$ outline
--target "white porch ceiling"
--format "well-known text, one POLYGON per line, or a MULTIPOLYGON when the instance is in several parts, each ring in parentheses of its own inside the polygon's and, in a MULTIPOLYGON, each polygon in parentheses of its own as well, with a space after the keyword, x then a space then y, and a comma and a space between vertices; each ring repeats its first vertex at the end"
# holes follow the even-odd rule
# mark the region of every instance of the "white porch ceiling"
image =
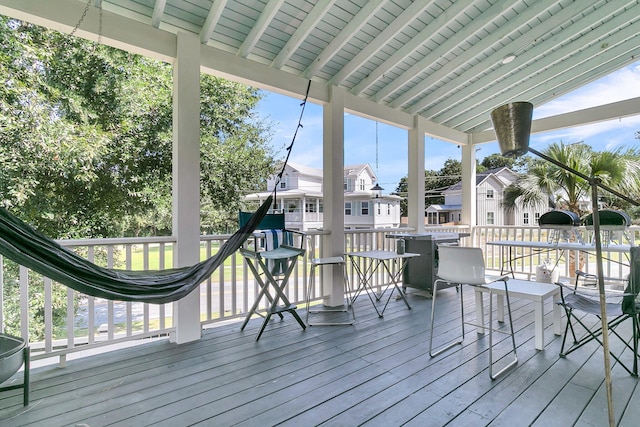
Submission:
MULTIPOLYGON (((305 92, 307 80, 312 80, 312 98, 319 102, 328 102, 328 87, 342 87, 349 97, 347 104, 351 111, 410 128, 415 114, 426 118, 437 134, 461 141, 461 133, 475 133, 490 129, 489 113, 492 109, 507 102, 527 100, 538 106, 638 60, 640 52, 640 5, 637 0, 342 0, 90 0, 92 5, 78 34, 95 40, 99 25, 97 5, 103 9, 101 37, 105 43, 121 47, 137 46, 137 51, 168 60, 175 54, 175 33, 183 31, 198 35, 202 43, 203 70, 286 94, 300 96, 305 92), (516 59, 506 64, 502 60, 512 53, 516 59)), ((0 13, 68 31, 78 22, 87 0, 0 0, 0 13)), ((640 101, 627 106, 625 113, 639 114, 640 101)))

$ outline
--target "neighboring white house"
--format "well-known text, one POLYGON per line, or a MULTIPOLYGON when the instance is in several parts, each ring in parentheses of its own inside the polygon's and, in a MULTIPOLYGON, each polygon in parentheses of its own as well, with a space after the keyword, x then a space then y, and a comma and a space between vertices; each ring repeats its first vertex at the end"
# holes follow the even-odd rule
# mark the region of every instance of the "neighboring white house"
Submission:
MULTIPOLYGON (((370 165, 366 164, 344 166, 345 229, 387 228, 400 226, 400 203, 402 198, 396 195, 384 195, 380 192, 370 189, 375 185, 376 177, 370 165)), ((288 162, 276 192, 276 204, 274 210, 279 211, 284 208, 287 228, 301 230, 317 229, 322 228, 323 218, 322 170, 288 162)), ((267 192, 253 193, 245 196, 245 200, 262 202, 270 195, 276 184, 276 176, 272 176, 267 181, 267 192)))
MULTIPOLYGON (((550 209, 547 203, 541 203, 534 208, 525 209, 519 205, 515 210, 509 212, 502 206, 504 189, 517 180, 517 174, 508 168, 504 167, 485 171, 476 175, 476 185, 477 225, 537 225, 539 217, 550 209)), ((426 210, 427 224, 459 223, 461 219, 462 197, 462 189, 461 182, 453 185, 443 192, 446 202, 442 205, 430 205, 426 210)))

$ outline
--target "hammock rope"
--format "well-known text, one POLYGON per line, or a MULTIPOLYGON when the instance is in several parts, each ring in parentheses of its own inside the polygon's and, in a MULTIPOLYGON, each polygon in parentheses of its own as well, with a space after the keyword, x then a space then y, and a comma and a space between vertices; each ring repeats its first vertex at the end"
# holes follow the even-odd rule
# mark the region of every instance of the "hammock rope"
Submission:
MULTIPOLYGON (((27 268, 86 295, 111 300, 161 304, 179 300, 197 288, 205 280, 230 256, 237 251, 252 234, 266 215, 275 196, 275 188, 272 193, 253 214, 248 221, 223 244, 215 255, 192 266, 161 270, 124 270, 101 267, 78 255, 30 226, 5 209, 0 208, 0 254, 27 268)), ((278 179, 282 176, 297 134, 297 129, 301 127, 302 113, 298 125, 280 173, 278 179)), ((309 94, 310 80, 302 106, 303 111, 309 94)))

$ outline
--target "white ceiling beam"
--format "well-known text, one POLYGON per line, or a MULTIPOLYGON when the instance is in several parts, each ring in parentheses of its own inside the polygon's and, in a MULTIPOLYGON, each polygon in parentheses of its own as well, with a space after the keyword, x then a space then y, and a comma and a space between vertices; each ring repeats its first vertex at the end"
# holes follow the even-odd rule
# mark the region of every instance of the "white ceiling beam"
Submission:
POLYGON ((227 4, 228 0, 214 0, 214 1, 207 15, 207 17, 200 31, 199 36, 200 42, 204 44, 208 42, 211 37, 218 22, 223 11, 227 4))
MULTIPOLYGON (((299 99, 304 97, 308 83, 308 79, 275 69, 265 64, 261 64, 228 52, 223 51, 208 45, 202 45, 201 52, 201 60, 203 72, 270 91, 299 99)), ((323 84, 312 82, 310 98, 320 103, 328 103, 328 91, 323 84)))
MULTIPOLYGON (((406 59, 409 55, 419 48, 427 43, 432 37, 437 36, 441 28, 453 20, 457 19, 465 10, 472 6, 471 2, 459 2, 451 4, 453 5, 442 12, 435 20, 430 23, 412 38, 410 42, 405 44, 352 89, 350 92, 357 95, 368 88, 381 78, 390 70, 406 59)), ((479 19, 473 21, 470 26, 479 29, 484 23, 479 19)), ((463 42, 466 37, 462 36, 455 39, 463 42)), ((504 2, 512 3, 512 0, 501 0, 504 2)), ((462 31, 468 32, 469 30, 466 26, 462 31)), ((453 42, 453 38, 448 40, 453 42)))
MULTIPOLYGON (((231 80, 299 99, 304 98, 308 80, 300 76, 296 76, 280 70, 242 58, 207 45, 203 45, 201 52, 202 68, 204 72, 231 80)), ((347 111, 359 116, 365 117, 404 129, 410 129, 415 122, 413 116, 399 110, 393 109, 387 106, 375 103, 370 100, 347 93, 345 97, 345 107, 347 111)), ((468 134, 428 121, 427 125, 430 135, 442 140, 463 144, 468 140, 468 134)), ((321 104, 329 103, 329 86, 318 82, 312 82, 309 97, 310 101, 321 104)))
MULTIPOLYGON (((408 130, 415 126, 415 116, 410 115, 399 110, 380 104, 372 102, 370 100, 347 93, 345 96, 345 107, 346 111, 355 115, 383 123, 403 129, 408 130)), ((425 119, 427 134, 441 140, 455 143, 461 145, 467 144, 468 138, 468 134, 439 124, 425 119)))
MULTIPOLYGON (((90 7, 88 12, 75 35, 93 41, 97 41, 99 36, 98 31, 102 27, 101 42, 106 45, 167 62, 171 62, 176 55, 176 35, 171 33, 154 28, 147 24, 126 18, 108 11, 90 7), (102 25, 100 23, 102 13, 102 25)), ((6 15, 65 33, 71 32, 84 12, 85 4, 76 0, 48 0, 44 2, 40 0, 1 0, 0 5, 0 14, 6 15)))
MULTIPOLYGON (((574 76, 569 81, 563 75, 559 75, 554 78, 547 81, 540 87, 535 87, 524 93, 518 99, 528 100, 535 105, 541 105, 571 91, 579 88, 592 81, 609 74, 619 68, 620 61, 616 60, 612 62, 610 58, 626 58, 626 64, 634 63, 640 55, 640 33, 633 38, 626 41, 615 49, 607 52, 610 56, 609 58, 595 57, 591 58, 588 62, 581 64, 585 67, 590 67, 581 74, 574 76), (544 93, 540 94, 541 89, 544 93)), ((491 125, 489 118, 489 109, 485 114, 478 117, 478 122, 475 127, 470 128, 469 132, 474 132, 483 129, 488 129, 491 125)))
POLYGON ((242 44, 238 52, 239 57, 247 58, 253 49, 266 29, 267 29, 271 21, 278 11, 285 0, 270 0, 266 6, 242 44))
MULTIPOLYGON (((304 97, 309 79, 262 65, 207 45, 202 45, 201 50, 202 70, 211 74, 300 99, 304 97)), ((108 45, 171 63, 176 55, 176 36, 166 31, 153 28, 147 24, 119 16, 103 10, 104 29, 103 42, 108 45)), ((83 15, 85 4, 75 0, 49 0, 45 2, 38 0, 0 0, 0 14, 9 16, 49 28, 68 33, 74 28, 79 17, 83 15)), ((346 98, 353 113, 373 115, 390 124, 405 128, 409 127, 413 121, 413 117, 405 113, 347 94, 346 98)), ((90 8, 81 26, 76 33, 80 37, 97 41, 97 31, 99 27, 99 12, 94 8, 90 8)), ((311 85, 310 100, 322 104, 329 102, 329 93, 328 86, 315 82, 311 85)))
MULTIPOLYGON (((613 103, 549 117, 535 120, 532 123, 532 134, 549 132, 569 128, 628 117, 640 115, 640 97, 613 103)), ((471 138, 474 144, 478 144, 492 142, 496 141, 495 131, 492 129, 471 134, 471 138)))
MULTIPOLYGON (((515 5, 512 0, 506 0, 495 4, 488 9, 470 23, 458 31, 455 37, 450 38, 435 49, 399 76, 395 78, 391 83, 384 87, 375 94, 374 99, 378 102, 382 102, 387 97, 421 73, 430 68, 432 64, 444 57, 447 53, 456 49, 463 45, 486 25, 499 17, 505 10, 515 5)), ((394 107, 398 107, 416 96, 415 92, 411 92, 391 103, 394 107)), ((543 10, 543 2, 540 2, 531 7, 527 13, 531 18, 543 10)), ((433 76, 440 74, 444 74, 445 70, 450 70, 450 64, 447 64, 439 70, 436 70, 433 76)), ((519 22, 525 22, 527 16, 513 20, 512 24, 516 25, 519 22)), ((494 34, 493 38, 498 40, 503 31, 498 34, 494 34)), ((427 75, 425 78, 432 82, 432 75, 427 75)), ((483 42, 488 41, 483 36, 483 42)), ((475 51, 476 55, 480 52, 475 51)))
MULTIPOLYGON (((455 94, 459 89, 464 94, 468 93, 466 85, 493 68, 502 61, 507 54, 516 53, 533 44, 535 40, 551 31, 566 22, 578 12, 565 8, 556 15, 542 19, 542 23, 535 25, 523 35, 518 37, 513 41, 503 46, 504 38, 499 39, 493 38, 483 38, 482 43, 488 45, 497 44, 494 52, 457 76, 456 78, 437 88, 406 109, 413 113, 418 112, 428 118, 429 115, 422 110, 435 104, 436 101, 444 100, 447 105, 456 105, 452 102, 448 102, 450 94, 455 94), (463 91, 459 87, 464 87, 463 91)), ((544 2, 539 2, 522 14, 521 19, 514 19, 510 21, 512 34, 516 29, 526 26, 533 20, 547 13, 545 9, 551 5, 544 2)), ((444 73, 441 69, 425 79, 432 85, 444 78, 444 73)), ((517 62, 499 67, 500 74, 506 74, 518 66, 517 62)), ((393 105, 404 103, 415 97, 417 93, 413 92, 405 97, 401 97, 394 101, 393 105)), ((465 58, 471 61, 471 57, 477 57, 478 51, 475 56, 472 49, 468 49, 465 58)), ((495 81, 495 75, 491 75, 492 81, 495 81)))
MULTIPOLYGON (((638 21, 640 14, 636 13, 626 13, 620 15, 603 25, 594 29, 592 33, 597 33, 597 37, 590 46, 586 46, 583 40, 577 39, 563 47, 549 54, 543 59, 534 62, 540 71, 533 77, 526 73, 529 68, 525 67, 520 74, 514 74, 499 82, 496 86, 505 89, 495 96, 488 95, 489 91, 485 91, 476 95, 477 102, 483 102, 487 107, 496 106, 518 99, 530 99, 538 93, 552 93, 555 88, 563 85, 568 81, 581 76, 602 64, 606 64, 616 58, 626 55, 631 56, 640 49, 637 44, 640 34, 635 31, 635 23, 629 24, 628 19, 638 21), (628 31, 616 31, 612 33, 607 29, 623 25, 623 21, 627 23, 628 31), (605 40, 609 45, 604 51, 600 43, 605 40), (539 63, 549 61, 549 65, 543 68, 539 63), (631 43, 629 37, 633 38, 631 43), (562 72, 557 71, 561 68, 562 72)), ((473 112, 468 109, 464 111, 456 106, 442 114, 437 116, 437 121, 452 127, 463 126, 467 129, 472 129, 487 123, 488 117, 480 112, 473 112)), ((584 79, 580 78, 581 84, 585 84, 584 79)), ((470 104, 474 104, 472 96, 470 104)))
MULTIPOLYGON (((452 82, 444 88, 438 88, 407 111, 412 112, 418 111, 427 118, 444 117, 451 118, 463 112, 460 106, 463 100, 470 99, 475 96, 481 99, 486 99, 487 93, 493 92, 498 85, 502 92, 516 85, 520 86, 531 74, 531 67, 535 66, 535 70, 543 70, 557 63, 567 61, 573 53, 579 51, 584 48, 584 42, 579 39, 568 44, 563 33, 546 40, 520 55, 512 63, 496 65, 509 51, 508 47, 498 50, 481 64, 466 71, 459 76, 460 86, 452 82), (437 102, 438 108, 432 107, 422 112, 421 107, 429 105, 434 106, 437 102), (492 73, 481 74, 491 67, 496 68, 492 73), (477 79, 471 85, 464 85, 473 78, 477 79)), ((609 32, 610 24, 597 26, 602 18, 593 12, 579 20, 568 20, 566 14, 561 13, 556 15, 557 19, 548 19, 525 34, 524 38, 532 40, 552 31, 560 22, 574 22, 564 30, 571 34, 580 34, 595 27, 590 36, 598 33, 598 37, 609 32)), ((602 5, 603 12, 612 13, 622 9, 625 5, 619 2, 602 5)))
POLYGON ((294 53, 313 29, 317 26, 318 22, 321 21, 326 12, 332 7, 336 0, 320 0, 313 8, 304 20, 298 27, 290 38, 277 55, 272 62, 271 66, 278 69, 281 69, 285 63, 294 53))
POLYGON ((151 24, 154 28, 159 28, 160 23, 166 6, 166 1, 168 0, 156 0, 154 6, 152 15, 151 24))
MULTIPOLYGON (((486 47, 501 43, 518 28, 525 25, 529 22, 545 12, 548 7, 555 2, 551 0, 545 0, 535 3, 513 18, 508 25, 499 26, 497 30, 492 32, 487 36, 482 37, 481 49, 470 47, 450 61, 423 79, 413 87, 392 101, 390 105, 396 108, 400 108, 422 94, 434 84, 449 76, 452 71, 464 66, 471 62, 485 51, 486 47)), ((404 73, 399 81, 400 84, 410 78, 410 72, 417 73, 431 66, 435 58, 439 58, 448 51, 438 49, 438 57, 432 56, 424 58, 404 73)), ((530 44, 532 39, 528 37, 520 37, 509 44, 509 49, 517 50, 530 44)), ((382 96, 387 96, 389 89, 385 88, 375 98, 380 101, 382 96)), ((396 89, 400 87, 394 82, 396 89)), ((408 112, 415 108, 408 108, 408 112)))
POLYGON ((334 57, 339 50, 347 43, 349 39, 367 23, 371 16, 375 15, 382 6, 385 0, 369 0, 363 7, 332 40, 326 47, 306 69, 303 74, 306 78, 311 78, 334 57))
POLYGON ((412 3, 401 14, 369 43, 339 71, 334 76, 329 82, 330 85, 341 85, 345 79, 353 73, 374 55, 376 54, 380 47, 384 45, 401 31, 430 5, 432 1, 427 2, 417 1, 412 3))

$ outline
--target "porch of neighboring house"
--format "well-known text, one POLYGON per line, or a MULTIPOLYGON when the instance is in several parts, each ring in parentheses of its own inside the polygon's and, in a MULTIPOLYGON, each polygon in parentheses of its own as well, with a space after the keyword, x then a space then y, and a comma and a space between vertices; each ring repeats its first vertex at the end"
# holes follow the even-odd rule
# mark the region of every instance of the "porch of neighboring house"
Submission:
POLYGON ((427 220, 426 224, 432 225, 451 224, 455 223, 460 221, 462 205, 430 205, 426 210, 426 216, 427 220))
MULTIPOLYGON (((533 304, 517 298, 512 301, 519 362, 516 368, 493 382, 488 375, 488 336, 480 336, 470 326, 464 344, 431 359, 428 354, 428 336, 431 299, 409 288, 408 299, 413 308, 409 311, 401 300, 392 299, 383 318, 378 318, 368 298, 359 298, 356 304, 357 323, 352 326, 312 326, 303 331, 291 316, 271 321, 259 342, 254 339, 262 319, 254 318, 243 332, 238 321, 231 321, 206 329, 201 340, 177 346, 165 339, 68 361, 66 368, 49 365, 32 369, 31 404, 23 409, 20 391, 0 393, 0 425, 176 426, 189 425, 226 426, 316 425, 349 426, 538 425, 542 426, 607 425, 607 411, 602 351, 594 342, 562 359, 558 356, 562 338, 553 334, 550 302, 545 305, 545 350, 534 349, 533 304)), ((636 425, 640 410, 637 404, 638 381, 614 363, 612 373, 617 425, 636 425)), ((459 302, 454 287, 439 292, 436 342, 444 342, 459 331, 459 302)), ((465 315, 471 320, 475 317, 473 292, 465 288, 465 315)), ((509 350, 508 335, 497 334, 495 349, 501 357, 509 350)))

